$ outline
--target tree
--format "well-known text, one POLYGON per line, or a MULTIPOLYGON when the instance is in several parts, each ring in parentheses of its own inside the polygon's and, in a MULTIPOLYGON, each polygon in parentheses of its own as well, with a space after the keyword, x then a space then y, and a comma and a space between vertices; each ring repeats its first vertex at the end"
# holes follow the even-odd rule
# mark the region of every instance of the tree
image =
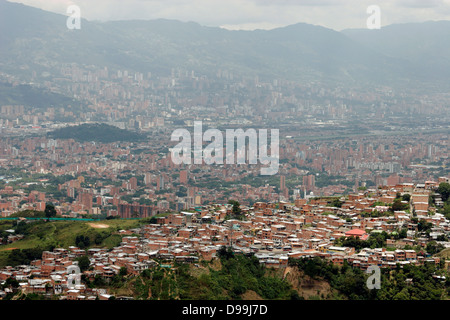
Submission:
POLYGON ((392 298, 394 299, 392 300, 410 300, 410 295, 407 289, 405 288, 404 288, 392 298))
POLYGON ((232 204, 232 211, 233 215, 239 215, 241 214, 240 203, 238 201, 234 200, 229 200, 228 204, 232 204))
POLYGON ((418 224, 418 231, 421 232, 425 232, 430 231, 433 225, 432 224, 432 223, 425 221, 427 220, 421 219, 418 224))
POLYGON ((340 201, 340 199, 334 199, 330 204, 332 205, 330 206, 341 208, 343 203, 344 202, 340 201))
POLYGON ((90 265, 90 261, 88 257, 86 256, 82 256, 77 259, 79 268, 80 268, 80 271, 83 272, 89 269, 90 265))
POLYGON ((93 283, 95 287, 100 287, 105 285, 106 283, 102 276, 101 276, 97 274, 94 278, 94 279, 93 283))
POLYGON ((50 204, 46 204, 45 211, 44 209, 45 215, 48 219, 49 218, 55 217, 57 213, 55 208, 54 205, 50 204))
POLYGON ((405 201, 410 202, 411 196, 411 195, 406 193, 402 195, 402 200, 405 201))
POLYGON ((6 288, 10 287, 14 288, 18 288, 19 286, 19 281, 14 278, 9 277, 9 278, 6 279, 4 286, 6 288))
POLYGON ((100 245, 107 236, 106 234, 101 233, 97 233, 94 238, 94 242, 96 245, 100 245))
MULTIPOLYGON (((42 257, 42 252, 45 251, 41 248, 37 247, 38 248, 20 249, 15 249, 10 252, 8 256, 6 264, 15 267, 13 266, 22 265, 26 265, 30 264, 30 262, 34 260, 39 259, 42 257)), ((49 249, 48 247, 44 249, 49 249)))
POLYGON ((122 276, 128 275, 127 274, 127 268, 123 267, 121 267, 119 271, 119 275, 122 276))
POLYGON ((426 249, 427 253, 431 254, 432 255, 437 253, 443 250, 444 248, 444 246, 440 244, 439 244, 434 240, 427 243, 426 249))
POLYGON ((407 230, 406 228, 402 228, 399 233, 399 237, 400 239, 408 237, 407 236, 407 230))
POLYGON ((234 253, 231 248, 227 248, 226 246, 221 246, 217 253, 217 256, 221 259, 227 259, 225 260, 231 259, 234 255, 234 253))
POLYGON ((399 197, 398 199, 395 199, 392 205, 391 210, 392 211, 399 211, 404 210, 408 208, 408 205, 401 202, 402 201, 399 197))
POLYGON ((446 202, 444 205, 443 210, 442 208, 442 213, 444 214, 447 219, 449 219, 450 217, 450 203, 446 202))
POLYGON ((134 210, 131 216, 133 218, 139 218, 140 215, 139 212, 135 211, 134 210))
POLYGON ((445 182, 442 183, 441 182, 437 190, 438 193, 441 194, 442 199, 445 203, 449 198, 450 194, 450 184, 445 182))
POLYGON ((82 235, 78 235, 75 240, 75 245, 79 247, 81 249, 83 249, 89 246, 90 244, 90 238, 86 236, 82 235))

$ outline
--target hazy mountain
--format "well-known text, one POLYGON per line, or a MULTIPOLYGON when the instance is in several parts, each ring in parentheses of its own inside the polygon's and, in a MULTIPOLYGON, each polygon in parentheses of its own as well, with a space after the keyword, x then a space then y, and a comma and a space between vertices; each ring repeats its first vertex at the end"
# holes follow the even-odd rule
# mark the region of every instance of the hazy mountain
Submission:
POLYGON ((85 107, 84 104, 74 99, 43 89, 28 85, 18 85, 14 86, 8 83, 0 82, 0 105, 22 105, 28 108, 30 107, 34 108, 43 109, 50 107, 66 107, 69 105, 73 108, 79 109, 85 107))
POLYGON ((390 57, 407 59, 415 69, 419 78, 424 79, 437 79, 448 80, 450 75, 450 21, 428 21, 430 22, 418 23, 397 24, 384 27, 378 30, 358 29, 350 29, 341 31, 350 38, 370 48, 374 51, 390 57))
MULTIPOLYGON (((411 60, 409 56, 375 49, 373 43, 364 41, 357 35, 365 31, 352 30, 343 33, 322 27, 302 23, 272 30, 234 31, 202 26, 196 23, 185 23, 171 20, 100 22, 81 21, 81 30, 69 30, 66 26, 67 17, 18 4, 0 0, 0 30, 8 30, 0 33, 0 70, 12 73, 30 73, 29 69, 52 73, 63 64, 75 62, 80 64, 123 69, 167 75, 172 68, 181 68, 214 75, 218 69, 225 69, 237 73, 270 78, 283 78, 310 81, 334 81, 351 84, 371 82, 382 83, 393 83, 421 76, 421 56, 411 60)), ((410 41, 407 51, 424 43, 410 41)), ((435 67, 446 59, 434 59, 435 67)), ((402 39, 398 39, 397 46, 401 48, 402 39)))

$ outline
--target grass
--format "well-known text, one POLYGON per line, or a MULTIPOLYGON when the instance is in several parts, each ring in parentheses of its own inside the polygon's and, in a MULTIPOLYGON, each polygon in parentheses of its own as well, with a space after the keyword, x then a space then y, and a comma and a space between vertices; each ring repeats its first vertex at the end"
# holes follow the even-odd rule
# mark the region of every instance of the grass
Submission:
POLYGON ((9 253, 8 251, 0 251, 0 266, 6 266, 6 263, 9 253))
POLYGON ((436 254, 434 255, 438 257, 445 258, 446 260, 450 259, 450 248, 447 248, 436 254))
MULTIPOLYGON (((7 245, 0 246, 0 266, 5 266, 6 260, 10 251, 14 248, 22 249, 37 248, 45 248, 49 246, 64 248, 75 245, 75 240, 77 236, 82 235, 90 237, 91 243, 90 247, 100 247, 109 249, 119 245, 122 237, 111 233, 124 229, 124 230, 138 227, 143 222, 140 220, 118 220, 104 220, 100 223, 110 227, 107 228, 95 228, 89 225, 94 222, 69 221, 33 222, 29 230, 29 234, 23 239, 7 245), (100 237, 102 243, 95 244, 96 237, 100 237)), ((12 224, 1 224, 0 229, 7 229, 12 228, 12 224)))
POLYGON ((0 231, 4 231, 12 228, 13 224, 12 221, 8 221, 7 220, 3 221, 0 221, 0 231))

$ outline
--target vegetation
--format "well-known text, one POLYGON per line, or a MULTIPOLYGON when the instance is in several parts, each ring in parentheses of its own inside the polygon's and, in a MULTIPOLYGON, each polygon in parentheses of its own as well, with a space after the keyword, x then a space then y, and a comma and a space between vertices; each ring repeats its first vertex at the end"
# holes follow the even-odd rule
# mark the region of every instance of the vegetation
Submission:
POLYGON ((23 210, 25 211, 21 211, 11 214, 10 218, 16 218, 20 217, 29 218, 44 218, 45 216, 45 212, 41 211, 29 210, 23 210))
POLYGON ((76 259, 77 262, 78 260, 78 265, 80 269, 81 272, 83 272, 89 269, 90 265, 90 261, 88 257, 89 256, 82 256, 76 259))
POLYGON ((136 277, 120 274, 115 277, 109 285, 115 295, 123 293, 131 294, 137 299, 156 299, 167 300, 171 299, 192 300, 241 300, 250 290, 264 299, 285 299, 298 298, 298 294, 288 282, 277 276, 270 275, 270 270, 260 263, 256 257, 237 254, 224 247, 218 251, 219 260, 214 263, 204 262, 200 265, 182 264, 177 263, 171 268, 159 266, 144 271, 136 277))
MULTIPOLYGON (((219 261, 202 263, 203 267, 189 264, 175 264, 171 269, 160 266, 146 270, 139 275, 135 277, 121 273, 115 276, 109 285, 115 294, 127 293, 137 299, 228 300, 235 300, 244 299, 250 291, 264 299, 302 299, 297 290, 281 276, 259 263, 257 257, 238 254, 224 247, 218 251, 219 261)), ((420 266, 406 265, 401 268, 399 264, 395 269, 381 268, 381 289, 368 289, 367 282, 370 275, 357 268, 353 268, 346 262, 341 266, 333 265, 331 261, 316 257, 311 259, 289 259, 289 266, 295 268, 301 272, 301 277, 307 276, 316 281, 326 281, 331 287, 333 292, 326 296, 312 295, 308 299, 383 300, 433 300, 446 299, 450 291, 450 281, 435 276, 448 274, 443 268, 443 264, 435 266, 429 263, 420 266)), ((102 286, 108 284, 99 282, 102 286)))
POLYGON ((330 204, 333 207, 341 208, 343 203, 339 198, 335 198, 337 199, 333 199, 330 204))
POLYGON ((365 212, 360 215, 363 217, 372 217, 372 218, 388 216, 393 216, 393 212, 389 210, 383 211, 379 211, 375 209, 376 210, 374 210, 370 212, 369 213, 365 212))
POLYGON ((408 210, 409 208, 409 204, 407 203, 402 203, 405 201, 409 201, 410 197, 409 199, 408 196, 404 195, 404 197, 399 194, 401 193, 397 193, 397 195, 392 205, 390 206, 389 211, 393 212, 398 211, 408 210), (406 200, 407 199, 409 200, 406 200))
POLYGON ((16 234, 20 234, 24 235, 24 239, 0 247, 0 267, 10 265, 27 264, 37 256, 40 258, 42 251, 48 250, 52 250, 57 247, 66 248, 70 246, 78 246, 84 249, 95 247, 113 248, 120 244, 122 237, 118 234, 113 234, 122 229, 128 229, 137 227, 142 223, 148 223, 147 220, 126 220, 114 219, 112 220, 103 220, 101 224, 108 225, 108 228, 101 229, 92 227, 90 223, 79 221, 51 221, 41 220, 29 222, 19 221, 14 221, 4 225, 15 230, 16 234))
POLYGON ((70 105, 72 107, 84 107, 82 103, 71 98, 35 87, 28 85, 20 85, 14 86, 8 83, 0 82, 0 105, 23 105, 26 107, 42 109, 46 109, 50 106, 57 107, 66 107, 70 105))
POLYGON ((78 126, 74 126, 62 128, 49 133, 50 137, 58 139, 73 139, 84 142, 87 141, 93 141, 105 143, 109 143, 118 141, 129 142, 135 142, 143 140, 144 136, 133 132, 105 124, 95 123, 97 124, 83 124, 78 126))
POLYGON ((342 267, 334 265, 329 261, 317 257, 312 259, 290 259, 289 265, 295 266, 314 279, 321 279, 325 280, 330 284, 332 288, 338 291, 340 295, 338 298, 353 300, 435 300, 446 299, 450 291, 450 280, 435 279, 433 276, 446 274, 441 265, 427 264, 419 266, 406 265, 402 267, 399 265, 394 269, 381 268, 381 289, 370 289, 366 286, 369 275, 357 268, 353 268, 345 262, 342 267))
POLYGON ((225 218, 226 220, 231 219, 244 220, 245 218, 245 217, 242 213, 242 211, 240 207, 240 203, 238 201, 234 200, 229 200, 228 203, 232 205, 232 211, 231 215, 227 215, 225 218))
POLYGON ((237 201, 233 200, 229 200, 228 204, 232 204, 232 211, 233 215, 239 215, 241 214, 240 203, 237 201))
POLYGON ((437 192, 441 195, 442 199, 443 202, 447 202, 449 200, 450 194, 450 184, 448 183, 442 182, 444 183, 440 183, 439 188, 438 186, 437 192))
POLYGON ((46 217, 49 218, 55 217, 57 214, 56 210, 53 204, 46 204, 46 206, 44 212, 46 217))
POLYGON ((336 240, 336 244, 340 246, 347 247, 354 247, 356 252, 364 248, 380 248, 386 246, 386 240, 390 236, 384 231, 384 232, 371 234, 367 240, 362 240, 356 237, 342 237, 336 240))
POLYGON ((47 248, 33 248, 25 249, 21 250, 21 249, 13 249, 7 258, 6 265, 13 266, 13 267, 19 265, 29 265, 32 261, 37 259, 41 259, 42 255, 42 252, 47 250, 51 250, 54 248, 50 247, 45 247, 47 248))
POLYGON ((443 214, 444 214, 447 219, 450 219, 450 184, 448 183, 440 183, 439 187, 438 187, 437 191, 441 196, 443 203, 444 201, 443 207, 438 211, 443 214))

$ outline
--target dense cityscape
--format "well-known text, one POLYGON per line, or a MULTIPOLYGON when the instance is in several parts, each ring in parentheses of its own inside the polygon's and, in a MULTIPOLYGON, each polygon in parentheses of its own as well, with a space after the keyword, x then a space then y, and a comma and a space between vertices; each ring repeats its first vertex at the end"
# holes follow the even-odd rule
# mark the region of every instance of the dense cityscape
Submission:
MULTIPOLYGON (((5 55, 0 61, 0 300, 7 300, 302 300, 448 300, 450 296, 450 230, 449 113, 450 95, 446 84, 438 81, 419 84, 364 83, 356 79, 354 84, 324 80, 313 72, 301 80, 276 75, 256 74, 231 63, 195 69, 185 66, 159 67, 153 72, 130 67, 134 63, 86 63, 59 61, 62 54, 37 52, 29 58, 18 56, 17 66, 11 68, 5 55), (277 171, 271 175, 260 174, 264 163, 208 163, 176 164, 173 159, 176 142, 170 136, 179 128, 191 132, 200 121, 206 129, 230 130, 279 129, 279 155, 277 171), (366 282, 373 267, 382 271, 375 291, 366 282)), ((25 9, 0 0, 0 6, 12 11, 25 9)), ((245 161, 251 157, 249 145, 244 141, 245 161)), ((17 40, 8 54, 27 43, 17 40)), ((215 150, 226 152, 224 145, 215 150)))

